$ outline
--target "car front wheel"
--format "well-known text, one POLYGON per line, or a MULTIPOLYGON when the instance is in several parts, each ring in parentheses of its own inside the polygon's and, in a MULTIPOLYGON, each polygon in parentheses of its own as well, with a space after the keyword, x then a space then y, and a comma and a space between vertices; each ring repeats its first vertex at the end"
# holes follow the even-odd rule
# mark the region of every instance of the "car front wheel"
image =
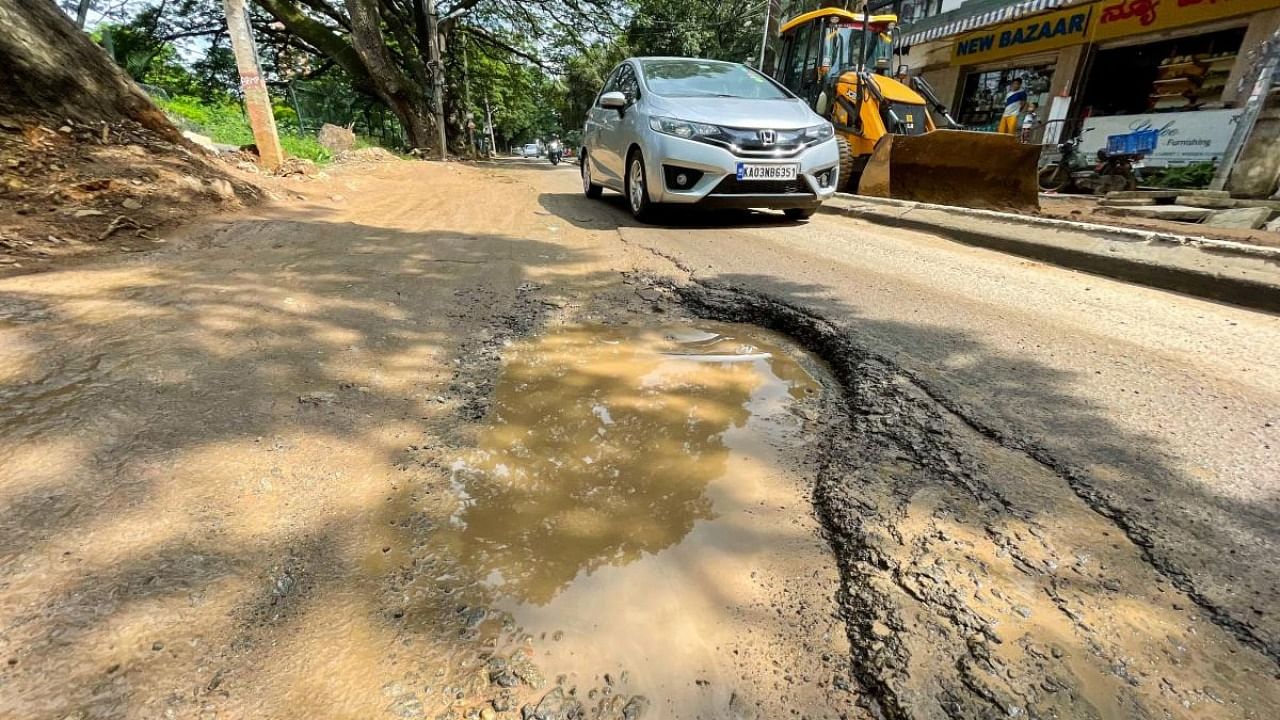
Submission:
POLYGON ((647 222, 651 220, 654 214, 654 207, 649 197, 642 153, 638 150, 634 150, 629 157, 626 183, 628 202, 633 217, 642 222, 647 222))

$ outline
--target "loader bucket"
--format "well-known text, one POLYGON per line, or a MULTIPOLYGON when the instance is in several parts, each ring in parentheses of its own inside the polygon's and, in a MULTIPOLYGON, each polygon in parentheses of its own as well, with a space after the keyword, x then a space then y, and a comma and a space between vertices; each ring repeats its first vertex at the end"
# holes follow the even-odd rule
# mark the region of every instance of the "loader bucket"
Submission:
POLYGON ((936 130, 922 135, 885 135, 877 142, 862 174, 857 193, 864 195, 997 210, 1033 211, 1038 209, 1037 165, 1040 153, 1040 145, 1020 143, 1012 135, 956 130, 936 130))

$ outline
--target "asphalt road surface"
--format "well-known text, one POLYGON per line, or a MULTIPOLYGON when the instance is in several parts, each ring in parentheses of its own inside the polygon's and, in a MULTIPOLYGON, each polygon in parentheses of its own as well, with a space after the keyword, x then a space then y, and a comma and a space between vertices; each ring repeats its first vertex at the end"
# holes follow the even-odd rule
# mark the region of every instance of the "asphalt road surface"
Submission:
POLYGON ((1274 717, 1280 710, 1280 503, 1280 318, 1074 272, 855 219, 819 216, 799 224, 770 213, 673 214, 657 225, 634 224, 617 195, 583 199, 574 166, 515 161, 477 166, 411 162, 342 167, 297 187, 302 199, 203 224, 151 251, 0 278, 0 717, 28 717, 595 717, 1274 717))

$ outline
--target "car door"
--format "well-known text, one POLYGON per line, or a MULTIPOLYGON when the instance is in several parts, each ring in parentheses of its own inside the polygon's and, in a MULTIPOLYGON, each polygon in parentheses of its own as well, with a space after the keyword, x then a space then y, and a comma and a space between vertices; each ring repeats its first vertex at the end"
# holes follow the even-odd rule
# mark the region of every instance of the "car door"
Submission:
POLYGON ((600 97, 615 88, 621 64, 610 73, 588 112, 584 128, 583 143, 587 154, 584 162, 589 163, 592 177, 598 183, 614 186, 617 180, 610 179, 605 169, 609 148, 603 143, 605 126, 610 117, 617 115, 616 111, 600 107, 600 97))
POLYGON ((625 130, 628 110, 633 106, 639 96, 639 83, 634 67, 629 63, 623 63, 618 69, 612 84, 612 90, 623 93, 627 100, 627 106, 622 110, 600 108, 602 113, 599 134, 602 151, 599 166, 603 177, 615 188, 621 188, 625 174, 625 151, 628 134, 625 130))

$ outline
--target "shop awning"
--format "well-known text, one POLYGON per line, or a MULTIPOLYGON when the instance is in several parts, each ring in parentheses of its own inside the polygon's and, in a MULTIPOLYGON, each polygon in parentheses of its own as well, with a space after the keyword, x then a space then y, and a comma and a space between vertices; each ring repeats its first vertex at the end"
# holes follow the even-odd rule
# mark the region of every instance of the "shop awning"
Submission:
POLYGON ((902 47, 921 43, 1014 19, 1046 10, 1059 8, 1072 3, 1067 0, 1023 0, 1017 3, 1006 0, 970 0, 961 8, 916 22, 909 28, 900 41, 902 47))

